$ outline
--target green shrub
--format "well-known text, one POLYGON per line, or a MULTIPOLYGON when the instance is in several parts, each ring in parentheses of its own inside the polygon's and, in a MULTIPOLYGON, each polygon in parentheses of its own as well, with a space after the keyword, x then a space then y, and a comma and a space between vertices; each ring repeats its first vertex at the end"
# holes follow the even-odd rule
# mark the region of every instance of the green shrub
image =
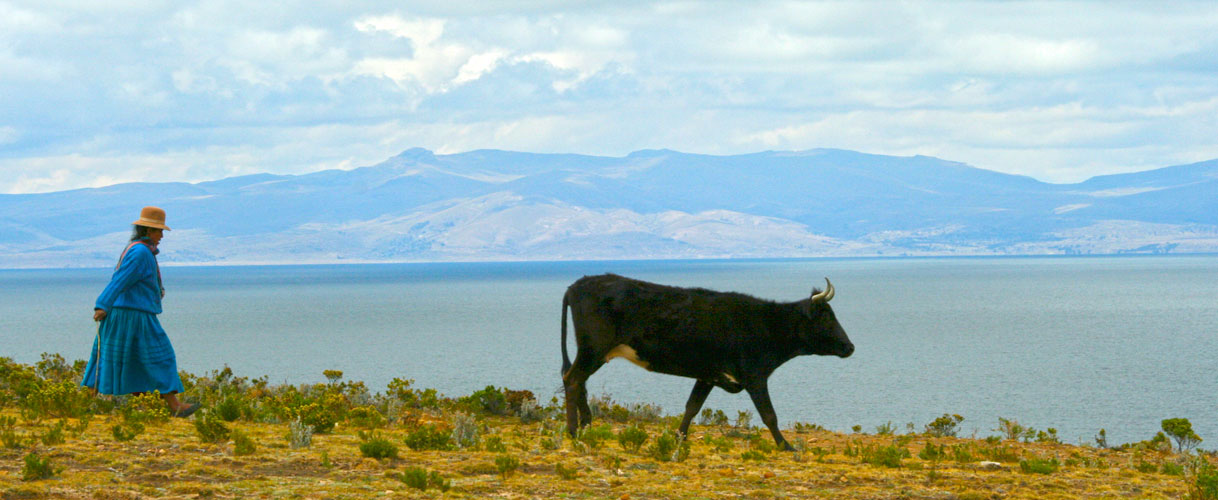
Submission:
POLYGON ((59 471, 52 463, 49 457, 43 457, 33 452, 31 452, 24 457, 24 464, 22 468, 22 480, 27 481, 32 481, 50 478, 56 475, 59 471))
POLYGON ((876 466, 880 466, 892 468, 901 468, 901 459, 908 458, 912 455, 905 447, 894 444, 886 446, 864 446, 858 451, 861 462, 876 466))
POLYGON ((376 433, 366 433, 360 430, 359 435, 361 441, 359 448, 361 455, 367 458, 382 459, 390 458, 394 459, 398 458, 398 448, 392 442, 376 433))
POLYGON ((948 454, 945 445, 939 445, 937 446, 930 442, 926 442, 922 450, 918 452, 918 457, 924 460, 931 461, 938 461, 944 459, 948 454))
POLYGON ((958 432, 958 426, 965 418, 957 414, 945 414, 925 426, 924 432, 930 436, 939 437, 955 437, 958 432))
POLYGON ((424 491, 430 487, 438 489, 442 492, 448 491, 451 486, 450 480, 444 478, 436 471, 429 472, 425 469, 420 467, 411 467, 406 469, 396 477, 408 486, 419 490, 424 491))
POLYGON ((230 436, 234 443, 234 449, 233 454, 236 456, 244 456, 251 455, 256 452, 257 446, 255 441, 245 433, 237 429, 233 429, 230 433, 230 436))
POLYGON ((565 466, 561 463, 556 463, 555 468, 556 473, 562 480, 574 480, 578 478, 578 467, 573 467, 569 468, 565 466))
POLYGON ((1060 440, 1057 435, 1057 430, 1054 428, 1047 428, 1046 431, 1037 431, 1036 441, 1046 443, 1060 443, 1060 440))
POLYGON ((690 451, 690 445, 683 437, 670 430, 665 430, 647 450, 647 455, 654 459, 662 462, 673 461, 681 462, 688 458, 690 451))
POLYGON ((765 461, 769 458, 766 454, 756 450, 749 450, 741 453, 741 459, 745 461, 765 461))
POLYGON ((581 429, 577 434, 577 441, 583 443, 593 450, 600 448, 603 442, 614 437, 614 435, 610 427, 605 424, 600 426, 591 426, 581 429))
POLYGON ((1159 472, 1165 475, 1180 476, 1184 476, 1184 467, 1178 463, 1166 462, 1161 465, 1159 472))
POLYGON ((352 408, 347 414, 347 419, 354 427, 365 429, 374 429, 382 427, 386 424, 386 418, 377 408, 369 405, 352 408))
POLYGON ((1183 418, 1164 419, 1161 423, 1162 430, 1177 443, 1177 449, 1181 452, 1189 450, 1204 440, 1194 432, 1190 420, 1183 418))
POLYGON ((434 425, 423 425, 408 433, 404 440, 405 444, 410 448, 417 451, 428 450, 451 450, 453 447, 450 433, 436 428, 434 425))
POLYGON ((6 448, 13 449, 20 449, 26 447, 26 440, 23 435, 19 434, 16 430, 16 418, 11 416, 0 416, 0 439, 6 448))
POLYGON ((500 453, 507 451, 507 447, 503 442, 501 437, 497 436, 489 436, 484 442, 484 447, 486 451, 500 453))
POLYGON ((42 443, 47 446, 52 446, 62 444, 66 441, 65 432, 66 421, 60 420, 59 422, 47 430, 40 438, 42 443))
POLYGON ((233 422, 245 416, 252 414, 252 412, 247 401, 240 397, 235 395, 229 395, 214 405, 214 410, 219 418, 227 422, 233 422))
POLYGON ((891 421, 876 427, 876 434, 883 436, 890 436, 896 433, 895 432, 896 428, 891 421))
POLYGON ((700 416, 699 425, 720 427, 727 426, 730 420, 722 410, 713 410, 709 408, 702 409, 700 416))
POLYGON ((227 441, 232 431, 211 411, 204 410, 196 414, 193 420, 193 424, 197 434, 201 441, 207 443, 222 443, 227 441))
POLYGON ((1134 464, 1134 469, 1140 472, 1149 474, 1158 472, 1159 467, 1152 463, 1141 461, 1134 464))
POLYGON ((1057 472, 1060 466, 1058 459, 1047 459, 1032 458, 1034 459, 1021 460, 1019 464, 1021 471, 1028 474, 1051 474, 1057 472))
POLYGON ((118 441, 131 441, 145 430, 144 424, 137 422, 121 422, 114 425, 111 429, 112 436, 118 441))
POLYGON ((167 404, 157 391, 130 396, 118 410, 121 418, 125 422, 144 424, 163 424, 169 422, 170 416, 167 404))
POLYGON ((34 381, 24 388, 29 392, 22 397, 20 391, 18 394, 22 415, 29 420, 36 420, 43 417, 60 418, 78 418, 87 413, 92 406, 92 399, 87 390, 79 386, 78 382, 70 381, 55 382, 49 381, 41 383, 34 381))
POLYGON ((976 461, 976 457, 973 455, 974 447, 968 444, 957 444, 952 446, 951 453, 952 460, 958 463, 967 463, 976 461))
POLYGON ((1195 457, 1187 463, 1189 495, 1190 500, 1218 500, 1218 468, 1202 457, 1195 457))
POLYGON ((1006 419, 999 417, 999 428, 994 430, 1004 434, 1008 440, 1031 440, 1035 435, 1035 430, 1031 428, 1022 426, 1018 421, 1006 419))
POLYGON ((643 429, 635 425, 631 425, 621 430, 616 438, 623 449, 635 453, 637 453, 649 437, 647 432, 643 429))
POLYGON ((506 415, 509 411, 509 407, 506 396, 502 390, 488 384, 484 389, 475 392, 469 396, 460 399, 458 402, 467 405, 473 410, 486 413, 493 415, 506 415))
POLYGON ((495 466, 502 479, 505 480, 513 474, 514 474, 520 465, 520 460, 511 455, 505 454, 501 454, 495 458, 495 466))

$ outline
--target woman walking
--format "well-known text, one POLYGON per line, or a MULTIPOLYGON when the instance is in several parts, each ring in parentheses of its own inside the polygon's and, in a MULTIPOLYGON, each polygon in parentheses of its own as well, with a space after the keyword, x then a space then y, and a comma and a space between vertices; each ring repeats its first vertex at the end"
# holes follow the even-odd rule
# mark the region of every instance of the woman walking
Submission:
POLYGON ((93 318, 100 326, 81 385, 103 394, 117 395, 158 391, 166 402, 172 415, 184 418, 194 413, 200 405, 180 403, 176 395, 185 390, 178 373, 174 350, 157 317, 162 311, 161 301, 164 292, 156 256, 159 252, 157 247, 165 232, 171 229, 165 225, 165 210, 150 206, 142 209, 139 220, 135 221, 131 241, 121 255, 110 282, 96 300, 93 318))

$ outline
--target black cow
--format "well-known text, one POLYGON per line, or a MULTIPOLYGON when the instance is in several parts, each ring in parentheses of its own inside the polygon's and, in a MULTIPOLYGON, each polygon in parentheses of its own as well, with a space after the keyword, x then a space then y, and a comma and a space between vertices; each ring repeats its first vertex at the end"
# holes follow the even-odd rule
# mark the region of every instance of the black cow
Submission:
POLYGON ((849 357, 855 349, 828 304, 835 292, 828 278, 826 291, 813 290, 812 297, 790 303, 777 303, 737 293, 717 292, 699 288, 670 287, 609 274, 583 277, 569 287, 563 299, 562 337, 563 373, 568 429, 572 435, 591 422, 585 381, 607 361, 620 356, 650 371, 697 379, 689 398, 679 431, 683 436, 714 386, 734 394, 746 390, 780 448, 792 449, 781 434, 767 388, 767 380, 774 370, 794 356, 811 354, 849 357), (567 308, 570 307, 578 351, 573 364, 567 356, 567 308))

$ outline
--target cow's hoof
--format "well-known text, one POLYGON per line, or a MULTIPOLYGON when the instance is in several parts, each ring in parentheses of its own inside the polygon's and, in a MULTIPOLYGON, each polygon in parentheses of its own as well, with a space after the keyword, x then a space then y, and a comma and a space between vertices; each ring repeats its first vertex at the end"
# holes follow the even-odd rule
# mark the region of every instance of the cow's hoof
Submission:
POLYGON ((778 448, 782 451, 792 452, 796 449, 788 443, 784 441, 784 442, 778 444, 778 448))

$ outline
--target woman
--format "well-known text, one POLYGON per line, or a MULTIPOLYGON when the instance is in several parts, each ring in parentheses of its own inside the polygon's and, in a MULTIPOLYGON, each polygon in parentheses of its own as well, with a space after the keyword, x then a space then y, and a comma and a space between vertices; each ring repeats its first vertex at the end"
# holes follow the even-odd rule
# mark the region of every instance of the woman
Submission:
POLYGON ((166 402, 172 415, 184 418, 194 413, 200 405, 180 403, 176 395, 184 390, 177 368, 175 353, 156 315, 162 312, 161 302, 164 292, 156 256, 164 232, 171 229, 165 225, 165 211, 159 208, 150 206, 142 209, 139 220, 135 221, 131 241, 121 256, 110 282, 97 299, 93 317, 100 325, 81 385, 100 393, 117 395, 158 391, 166 402))

